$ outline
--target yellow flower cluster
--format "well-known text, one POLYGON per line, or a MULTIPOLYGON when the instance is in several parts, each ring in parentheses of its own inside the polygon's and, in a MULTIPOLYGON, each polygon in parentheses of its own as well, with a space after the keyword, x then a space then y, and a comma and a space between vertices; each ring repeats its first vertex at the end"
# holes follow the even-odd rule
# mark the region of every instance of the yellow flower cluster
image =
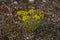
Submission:
POLYGON ((24 13, 24 11, 20 10, 22 11, 17 11, 17 15, 20 15, 24 13))
POLYGON ((30 18, 30 16, 23 16, 22 19, 24 22, 29 22, 30 18))
POLYGON ((17 11, 17 15, 27 15, 28 14, 27 11, 20 10, 22 11, 17 11))
POLYGON ((46 18, 43 16, 45 16, 43 12, 39 12, 39 15, 41 18, 42 19, 46 18))
POLYGON ((32 17, 36 20, 40 20, 40 16, 39 16, 36 14, 32 17))
POLYGON ((24 10, 17 11, 17 15, 25 15, 34 13, 35 11, 36 10, 32 9, 28 11, 22 11, 24 10))
POLYGON ((39 21, 42 19, 44 19, 44 14, 45 13, 41 12, 36 13, 36 10, 32 9, 28 10, 30 11, 26 11, 20 10, 22 11, 17 11, 17 15, 20 16, 22 16, 22 21, 27 22, 31 19, 32 19, 38 22, 39 21), (34 16, 29 16, 32 15, 34 16), (34 14, 33 15, 33 13, 34 13, 34 14), (28 15, 29 14, 31 15, 28 15))
POLYGON ((36 10, 32 9, 27 12, 30 14, 35 13, 35 11, 36 10))

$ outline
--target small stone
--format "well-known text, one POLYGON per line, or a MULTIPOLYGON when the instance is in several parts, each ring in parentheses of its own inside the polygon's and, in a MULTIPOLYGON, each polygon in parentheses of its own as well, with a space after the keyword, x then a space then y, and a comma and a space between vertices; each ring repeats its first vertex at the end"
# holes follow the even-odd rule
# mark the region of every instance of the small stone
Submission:
POLYGON ((46 2, 46 0, 41 0, 44 2, 46 2))
POLYGON ((14 16, 17 17, 17 15, 14 16))
POLYGON ((14 1, 14 4, 18 4, 18 2, 16 1, 14 1))
POLYGON ((34 0, 29 0, 29 2, 34 2, 34 0))
POLYGON ((16 25, 18 22, 15 22, 16 25))
POLYGON ((11 14, 10 14, 11 16, 13 15, 11 14))
POLYGON ((15 9, 17 8, 16 6, 15 9))
POLYGON ((56 16, 54 15, 53 13, 52 17, 56 16))
POLYGON ((25 38, 28 39, 29 39, 29 37, 25 38))
POLYGON ((36 7, 31 7, 34 9, 36 7))
POLYGON ((54 19, 50 19, 53 21, 54 21, 54 19))
POLYGON ((50 18, 48 18, 48 21, 50 21, 50 18))
POLYGON ((8 17, 10 14, 7 14, 8 17))

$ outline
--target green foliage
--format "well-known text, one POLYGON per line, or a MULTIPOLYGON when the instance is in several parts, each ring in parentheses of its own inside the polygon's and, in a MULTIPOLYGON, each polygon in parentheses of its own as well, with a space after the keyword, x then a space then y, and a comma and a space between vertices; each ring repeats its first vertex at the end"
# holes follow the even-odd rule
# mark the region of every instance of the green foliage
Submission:
POLYGON ((8 40, 10 39, 6 36, 4 36, 4 40, 8 40))
POLYGON ((24 25, 25 28, 28 28, 26 29, 30 31, 31 29, 33 31, 37 29, 40 25, 40 23, 35 23, 37 22, 30 24, 32 23, 29 23, 25 22, 24 25))

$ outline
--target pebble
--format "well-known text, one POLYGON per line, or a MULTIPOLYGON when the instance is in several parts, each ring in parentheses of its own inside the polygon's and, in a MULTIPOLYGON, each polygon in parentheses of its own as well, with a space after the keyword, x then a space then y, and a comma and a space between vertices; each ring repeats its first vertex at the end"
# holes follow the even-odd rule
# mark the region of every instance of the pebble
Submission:
POLYGON ((51 20, 54 21, 53 17, 51 20))
POLYGON ((56 16, 54 15, 53 13, 52 17, 56 16))
POLYGON ((15 9, 17 8, 16 6, 15 9))
POLYGON ((30 39, 28 36, 26 39, 30 39))
POLYGON ((50 18, 48 18, 48 21, 50 21, 50 18))
POLYGON ((46 0, 42 0, 42 2, 46 2, 46 0))
POLYGON ((15 24, 19 23, 17 22, 16 20, 15 24))
MULTIPOLYGON (((15 9, 20 10, 18 9, 18 5, 20 9, 23 9, 24 5, 26 9, 26 6, 25 3, 22 3, 21 1, 19 5, 17 0, 16 1, 13 1, 11 8, 12 7, 11 9, 12 9, 13 14, 16 11, 15 9), (15 5, 17 5, 16 7, 15 5), (13 6, 14 6, 14 7, 13 6), (13 8, 14 8, 14 9, 13 8)), ((36 8, 36 4, 37 6, 41 7, 42 12, 45 9, 42 7, 45 6, 45 3, 47 2, 47 0, 42 0, 42 4, 40 6, 38 5, 38 2, 36 2, 34 3, 35 5, 28 5, 29 10, 30 8, 33 8, 33 9, 36 8), (44 4, 42 5, 42 4, 44 4)), ((57 17, 58 15, 57 14, 56 15, 49 11, 49 12, 45 12, 45 14, 47 14, 47 15, 52 15, 52 19, 51 19, 53 21, 56 22, 58 17, 57 17)), ((29 34, 27 34, 27 32, 25 34, 22 34, 25 35, 25 38, 26 40, 31 39, 32 40, 34 38, 35 35, 32 36, 29 36, 29 34), (27 34, 27 36, 25 34, 27 34)), ((38 34, 36 34, 37 35, 37 37, 35 37, 35 40, 45 40, 43 38, 42 39, 39 37, 40 39, 36 39, 36 38, 38 38, 38 36, 39 36, 41 35, 44 36, 44 32, 40 30, 37 31, 41 31, 41 34, 39 35, 39 33, 38 34)), ((17 37, 15 35, 13 35, 13 33, 10 32, 10 34, 8 36, 11 35, 10 37, 12 38, 8 40, 14 39, 12 37, 17 37)), ((51 32, 53 32, 54 31, 55 32, 55 29, 53 27, 51 27, 51 32), (54 30, 53 30, 54 29, 54 30)), ((29 0, 29 2, 33 3, 34 2, 34 0, 29 0)), ((18 23, 20 25, 20 22, 17 21, 15 21, 16 24, 18 23)), ((8 23, 7 26, 10 26, 10 24, 9 24, 10 22, 7 21, 8 23)), ((51 36, 53 36, 52 33, 49 34, 51 38, 51 36)), ((52 7, 52 9, 51 8, 47 8, 53 10, 54 7, 52 7)), ((7 14, 8 16, 10 15, 11 16, 12 14, 7 14)), ((23 31, 23 29, 22 29, 23 33, 26 31, 23 31)), ((54 40, 53 37, 52 38, 51 40, 54 40)), ((50 18, 47 19, 50 21, 50 18)), ((19 27, 19 31, 20 31, 20 27, 19 27)), ((15 15, 15 18, 17 15, 15 15)), ((60 21, 60 19, 57 20, 60 21)), ((18 37, 21 37, 18 35, 18 37)), ((9 3, 8 5, 10 5, 9 3)), ((58 12, 55 12, 58 13, 58 12)), ((60 14, 59 14, 60 17, 60 14)), ((0 21, 1 24, 1 21, 0 21)), ((1 30, 0 33, 1 33, 1 30)), ((54 4, 54 2, 53 3, 54 4)), ((1 20, 1 18, 0 19, 1 20)), ((52 24, 53 25, 53 23, 52 24)), ((12 25, 14 25, 12 24, 12 25)), ((47 36, 49 36, 47 35, 47 36)), ((49 1, 49 0, 48 0, 49 1)), ((40 1, 39 1, 40 2, 40 1)), ((4 4, 4 3, 3 3, 4 4)), ((47 5, 47 4, 46 4, 47 5)), ((47 9, 46 9, 47 10, 47 9)), ((6 14, 5 14, 6 15, 6 14)), ((50 23, 50 22, 49 23, 50 23)), ((46 24, 46 23, 45 24, 46 24)), ((51 25, 51 24, 50 24, 51 25)), ((58 27, 58 26, 57 26, 58 27)), ((60 26, 59 26, 60 27, 60 26)), ((11 29, 12 30, 12 29, 11 29)), ((14 29, 13 29, 14 30, 14 29)), ((6 31, 6 30, 5 30, 6 31)), ((9 32, 8 32, 9 33, 9 32)), ((21 34, 20 34, 21 35, 21 34)), ((59 35, 59 34, 58 34, 59 35)), ((58 39, 57 40, 58 40, 58 39)))
POLYGON ((17 1, 13 1, 15 2, 13 3, 17 5, 19 3, 17 1))
POLYGON ((34 2, 34 0, 29 0, 29 2, 34 2))

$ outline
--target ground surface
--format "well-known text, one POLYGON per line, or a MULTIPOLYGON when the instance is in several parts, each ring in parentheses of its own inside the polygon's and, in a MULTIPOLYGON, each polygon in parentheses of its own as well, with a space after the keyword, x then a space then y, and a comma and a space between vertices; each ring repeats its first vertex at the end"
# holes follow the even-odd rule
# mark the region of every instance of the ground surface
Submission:
POLYGON ((1 39, 0 40, 60 40, 60 1, 59 0, 47 0, 47 1, 41 1, 41 0, 38 0, 33 3, 30 3, 27 0, 17 0, 16 2, 15 0, 10 1, 12 0, 6 1, 6 0, 3 0, 0 2, 0 37, 1 39), (47 15, 48 21, 46 21, 42 24, 47 25, 43 27, 36 28, 38 29, 33 32, 33 34, 28 32, 28 31, 23 28, 23 27, 20 27, 20 21, 19 20, 17 20, 16 11, 18 11, 18 10, 29 10, 29 9, 33 8, 33 9, 36 9, 37 11, 43 11, 47 15), (15 23, 18 22, 18 24, 15 23), (3 1, 5 1, 3 2, 3 1), (6 2, 4 3, 4 2, 6 2), (5 5, 5 4, 7 4, 5 5), (9 14, 11 14, 9 15, 9 14), (5 5, 5 6, 4 5, 5 5), (7 5, 7 6, 6 5, 7 5), (46 27, 47 26, 47 27, 46 27))

